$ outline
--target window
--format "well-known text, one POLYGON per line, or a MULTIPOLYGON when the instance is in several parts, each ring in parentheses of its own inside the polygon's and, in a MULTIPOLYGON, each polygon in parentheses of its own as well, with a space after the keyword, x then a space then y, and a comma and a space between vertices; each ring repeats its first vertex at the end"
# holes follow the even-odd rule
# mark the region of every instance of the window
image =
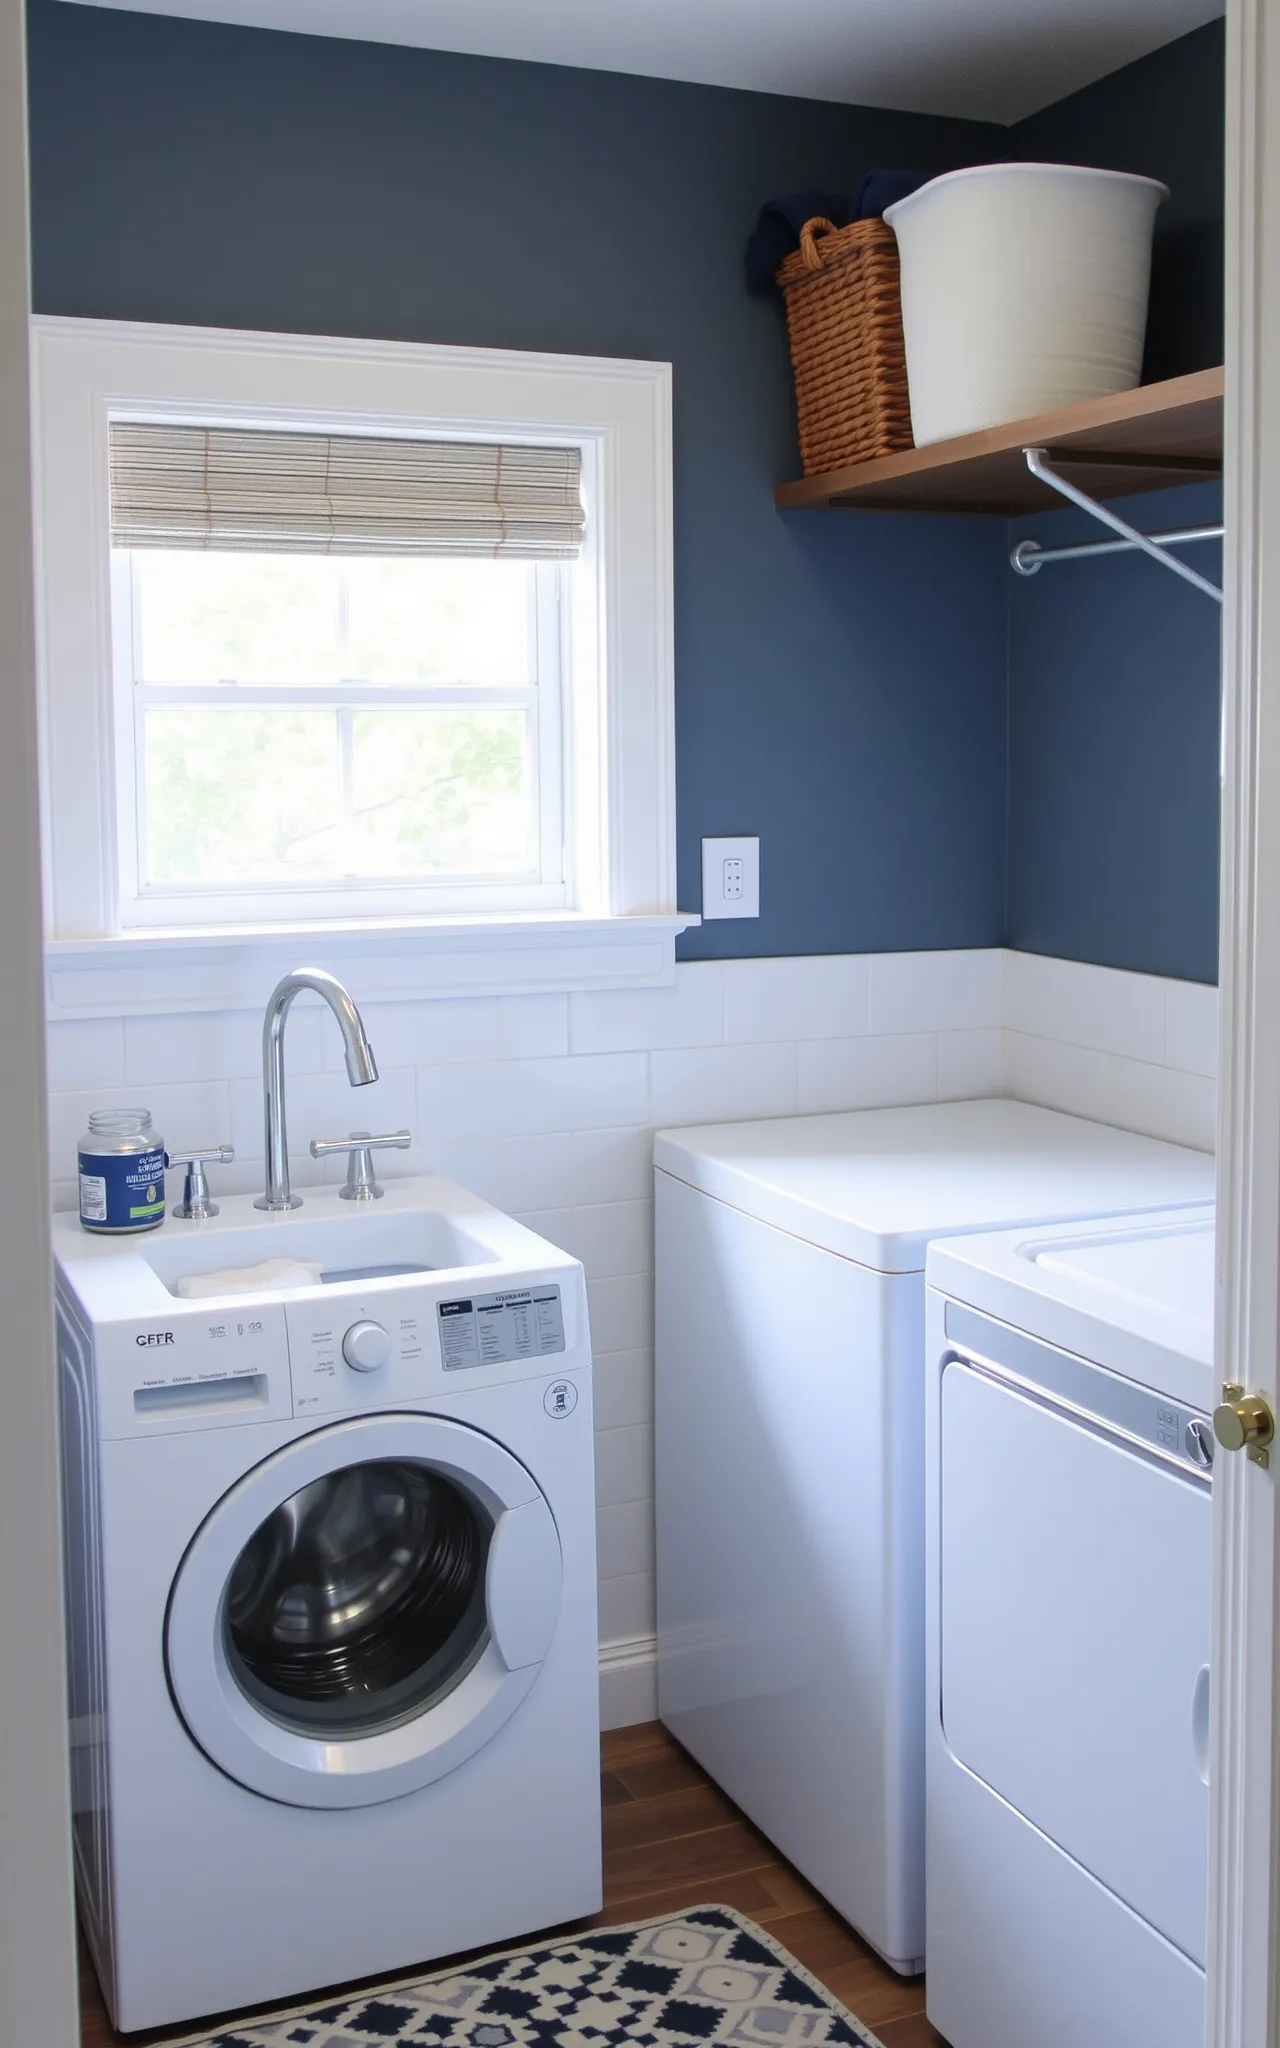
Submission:
POLYGON ((568 571, 555 563, 117 550, 113 581, 118 755, 133 767, 118 783, 122 904, 136 918, 243 914, 250 897, 261 913, 297 914, 303 899, 337 916, 363 902, 423 907, 428 890, 436 908, 563 904, 566 884, 560 621, 568 571))
POLYGON ((563 750, 573 663, 561 629, 583 535, 580 448, 279 431, 111 419, 109 431, 120 907, 125 924, 352 911, 562 908, 572 887, 563 750))
POLYGON ((126 1007, 117 975, 164 939, 174 972, 197 940, 231 964, 284 932, 323 931, 332 958, 360 936, 402 931, 393 990, 647 985, 670 977, 681 916, 675 902, 670 568, 669 373, 663 365, 38 318, 34 333, 46 868, 55 1014, 85 1014, 91 982, 113 1013, 126 1007))

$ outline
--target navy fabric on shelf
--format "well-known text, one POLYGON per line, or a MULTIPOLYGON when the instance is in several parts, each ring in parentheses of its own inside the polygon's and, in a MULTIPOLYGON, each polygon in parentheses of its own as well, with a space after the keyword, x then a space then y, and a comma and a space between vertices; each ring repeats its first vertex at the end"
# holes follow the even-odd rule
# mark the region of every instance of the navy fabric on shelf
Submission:
POLYGON ((822 216, 838 227, 846 226, 855 216, 851 211, 857 200, 849 196, 813 191, 805 191, 769 202, 761 210, 757 225, 747 246, 745 261, 748 289, 755 293, 765 293, 774 287, 777 269, 786 257, 798 247, 802 228, 809 219, 822 216))
POLYGON ((882 217, 887 208, 915 191, 933 178, 933 173, 907 172, 888 169, 874 169, 865 175, 860 186, 851 218, 865 219, 882 217))
POLYGON ((745 262, 749 291, 762 294, 773 287, 780 263, 799 246, 801 231, 807 221, 815 217, 827 218, 837 229, 857 220, 882 216, 886 208, 920 187, 931 174, 878 169, 867 173, 855 195, 807 190, 768 202, 762 209, 755 230, 748 245, 745 262))

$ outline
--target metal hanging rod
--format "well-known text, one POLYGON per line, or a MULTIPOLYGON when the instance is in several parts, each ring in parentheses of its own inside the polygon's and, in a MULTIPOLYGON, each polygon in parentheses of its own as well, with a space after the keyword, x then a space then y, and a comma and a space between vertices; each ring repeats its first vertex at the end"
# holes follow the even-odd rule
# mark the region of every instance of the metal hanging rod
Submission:
POLYGON ((1010 556, 1013 568, 1022 575, 1034 575, 1044 562, 1134 549, 1142 551, 1221 605, 1224 592, 1162 546, 1221 537, 1222 525, 1190 528, 1155 536, 1140 532, 1107 506, 1099 502, 1058 474, 1049 464, 1047 449, 1030 447, 1023 450, 1028 469, 1033 476, 1119 535, 1116 541, 1081 544, 1054 550, 1041 549, 1034 541, 1020 542, 1010 556))
MULTIPOLYGON (((1021 575, 1031 577, 1046 563, 1129 551, 1133 551, 1136 544, 1128 540, 1099 541, 1050 549, 1042 548, 1034 539, 1026 539, 1016 544, 1010 555, 1011 566, 1021 575)), ((1222 523, 1166 531, 1147 536, 1164 547, 1221 539, 1225 533, 1222 523)))

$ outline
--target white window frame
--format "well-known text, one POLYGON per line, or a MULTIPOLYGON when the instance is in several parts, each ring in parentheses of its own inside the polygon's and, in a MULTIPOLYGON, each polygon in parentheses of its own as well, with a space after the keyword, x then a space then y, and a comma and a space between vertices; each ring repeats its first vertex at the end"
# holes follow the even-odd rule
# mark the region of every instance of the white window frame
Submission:
POLYGON ((673 979, 675 935, 698 920, 676 908, 672 609, 671 370, 663 363, 44 317, 32 321, 37 583, 49 1011, 59 1017, 238 1007, 258 1000, 271 971, 300 952, 359 974, 364 997, 660 985, 673 979), (337 430, 573 443, 582 448, 588 541, 571 582, 574 689, 567 773, 575 779, 572 905, 550 910, 301 919, 276 924, 124 931, 120 921, 107 437, 111 417, 259 423, 266 419, 337 430))

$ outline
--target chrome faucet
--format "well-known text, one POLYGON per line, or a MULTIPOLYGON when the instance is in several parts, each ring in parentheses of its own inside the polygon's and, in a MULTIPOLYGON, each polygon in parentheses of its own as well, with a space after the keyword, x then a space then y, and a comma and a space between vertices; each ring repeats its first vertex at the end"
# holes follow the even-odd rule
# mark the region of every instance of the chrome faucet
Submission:
POLYGON ((291 1193, 287 1144, 283 1050, 285 1022, 293 998, 304 990, 316 993, 329 1005, 342 1034, 348 1078, 353 1087, 365 1086, 378 1080, 377 1066, 358 1009, 343 985, 325 971, 305 968, 292 971, 278 983, 267 1003, 263 1031, 263 1067, 266 1179, 265 1193, 254 1201, 256 1209, 285 1212, 301 1206, 301 1197, 291 1193))

